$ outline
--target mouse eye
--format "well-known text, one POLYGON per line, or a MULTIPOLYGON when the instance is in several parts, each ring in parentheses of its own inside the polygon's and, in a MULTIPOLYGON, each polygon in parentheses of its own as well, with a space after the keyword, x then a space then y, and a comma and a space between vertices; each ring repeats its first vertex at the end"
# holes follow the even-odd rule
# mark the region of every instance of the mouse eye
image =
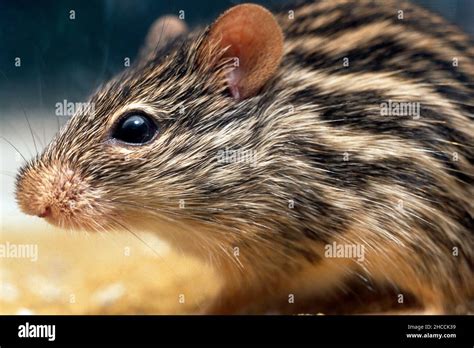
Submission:
POLYGON ((156 123, 149 117, 145 115, 139 114, 131 114, 126 116, 119 120, 112 132, 112 137, 123 142, 133 144, 144 144, 149 142, 154 137, 158 130, 156 123))

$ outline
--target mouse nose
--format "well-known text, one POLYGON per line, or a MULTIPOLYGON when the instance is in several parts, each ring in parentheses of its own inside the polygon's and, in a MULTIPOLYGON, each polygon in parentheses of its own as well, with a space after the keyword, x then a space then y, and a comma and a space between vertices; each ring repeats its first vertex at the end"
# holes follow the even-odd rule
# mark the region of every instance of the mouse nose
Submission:
POLYGON ((44 208, 37 216, 41 218, 45 218, 51 215, 51 208, 52 207, 48 206, 44 208))

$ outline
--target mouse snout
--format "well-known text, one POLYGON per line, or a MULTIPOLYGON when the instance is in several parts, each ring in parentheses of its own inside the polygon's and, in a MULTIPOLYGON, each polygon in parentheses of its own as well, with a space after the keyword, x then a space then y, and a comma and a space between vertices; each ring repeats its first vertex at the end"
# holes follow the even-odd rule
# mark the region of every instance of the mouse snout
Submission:
POLYGON ((45 218, 50 216, 51 214, 51 208, 50 206, 46 206, 38 215, 38 217, 45 218))
POLYGON ((17 179, 16 188, 16 197, 19 207, 24 213, 46 219, 50 223, 61 225, 63 221, 70 220, 84 214, 87 208, 91 207, 90 197, 88 197, 88 186, 84 181, 79 174, 72 170, 63 168, 59 166, 53 166, 47 167, 43 165, 37 166, 29 166, 20 173, 17 179))

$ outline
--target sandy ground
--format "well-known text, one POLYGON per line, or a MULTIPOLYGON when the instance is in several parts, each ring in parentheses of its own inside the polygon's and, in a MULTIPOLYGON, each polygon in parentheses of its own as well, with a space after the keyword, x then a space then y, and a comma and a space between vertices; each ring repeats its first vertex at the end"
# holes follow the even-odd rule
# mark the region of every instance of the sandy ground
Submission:
POLYGON ((9 254, 0 257, 0 314, 186 314, 198 312, 216 292, 218 288, 217 278, 209 268, 195 260, 179 255, 162 242, 151 235, 142 235, 145 243, 126 233, 116 233, 108 235, 88 234, 76 232, 70 233, 50 228, 49 229, 18 233, 13 230, 3 230, 0 236, 0 246, 10 249, 9 254), (37 245, 37 260, 34 260, 34 246, 28 255, 33 257, 14 257, 12 251, 20 245, 37 245))

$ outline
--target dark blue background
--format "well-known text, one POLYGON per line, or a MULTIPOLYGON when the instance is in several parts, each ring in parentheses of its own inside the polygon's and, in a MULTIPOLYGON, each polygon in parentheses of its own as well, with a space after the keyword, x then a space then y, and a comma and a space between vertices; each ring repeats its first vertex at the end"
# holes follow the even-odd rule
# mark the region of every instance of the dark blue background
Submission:
MULTIPOLYGON (((158 17, 165 14, 177 14, 179 10, 185 10, 186 22, 190 25, 207 24, 227 8, 244 1, 220 1, 202 0, 198 1, 144 0, 91 0, 85 1, 73 0, 11 1, 0 0, 0 111, 17 111, 20 104, 25 108, 38 109, 52 109, 55 103, 64 99, 71 100, 81 100, 85 98, 104 81, 123 68, 124 57, 133 58, 142 42, 151 23, 158 17), (14 57, 22 57, 22 68, 14 68, 14 57), (76 20, 69 20, 70 9, 76 10, 76 20)), ((417 0, 416 2, 441 14, 450 21, 455 23, 474 36, 474 0, 417 0)), ((271 1, 256 1, 269 7, 282 3, 276 0, 271 1)))

